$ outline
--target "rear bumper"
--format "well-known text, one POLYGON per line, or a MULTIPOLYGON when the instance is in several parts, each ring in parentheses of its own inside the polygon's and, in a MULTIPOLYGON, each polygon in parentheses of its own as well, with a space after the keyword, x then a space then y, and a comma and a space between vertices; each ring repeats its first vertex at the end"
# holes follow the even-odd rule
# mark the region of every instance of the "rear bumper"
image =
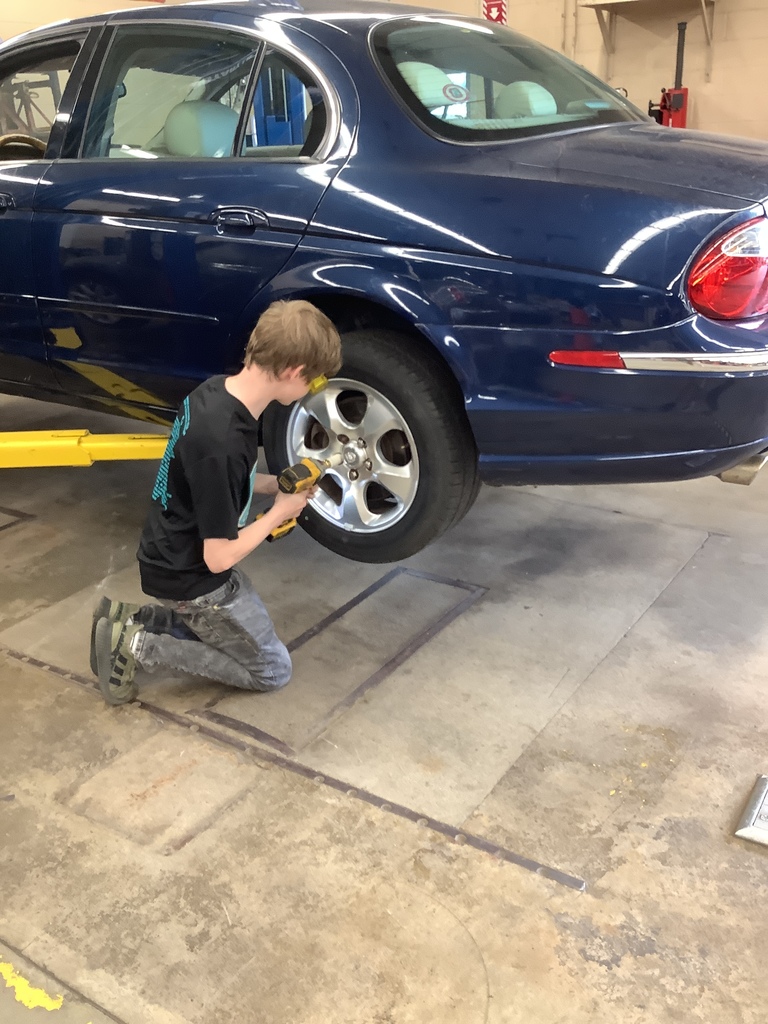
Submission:
POLYGON ((768 447, 768 321, 749 325, 749 330, 696 318, 657 330, 580 335, 569 332, 499 328, 456 327, 432 337, 450 360, 463 389, 468 416, 480 456, 482 478, 494 483, 595 483, 685 479, 723 472, 768 447), (621 355, 625 368, 555 365, 548 357, 553 350, 610 350, 621 355))
POLYGON ((768 437, 750 444, 719 449, 640 455, 552 456, 497 455, 481 454, 479 461, 480 474, 484 483, 495 486, 516 485, 602 484, 678 481, 719 474, 768 449, 768 437))

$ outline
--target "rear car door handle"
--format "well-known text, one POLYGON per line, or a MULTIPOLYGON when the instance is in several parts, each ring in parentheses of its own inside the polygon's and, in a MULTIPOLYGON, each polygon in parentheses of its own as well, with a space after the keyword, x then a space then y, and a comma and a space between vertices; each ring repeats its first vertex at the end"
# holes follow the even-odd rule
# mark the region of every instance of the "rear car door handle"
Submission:
POLYGON ((0 214, 4 213, 5 211, 14 207, 15 205, 14 197, 10 194, 4 193, 0 193, 0 214))
POLYGON ((250 233, 261 227, 269 227, 268 217, 262 211, 254 209, 234 207, 227 207, 214 211, 212 218, 216 226, 217 233, 250 233))

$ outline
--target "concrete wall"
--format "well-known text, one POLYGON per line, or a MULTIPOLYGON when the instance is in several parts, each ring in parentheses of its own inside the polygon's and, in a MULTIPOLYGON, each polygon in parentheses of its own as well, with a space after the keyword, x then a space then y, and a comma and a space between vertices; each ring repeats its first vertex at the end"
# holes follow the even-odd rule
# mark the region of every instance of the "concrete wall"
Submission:
MULTIPOLYGON (((107 11, 140 5, 126 0, 116 0, 112 3, 107 0, 33 0, 3 0, 0 4, 0 39, 5 40, 32 29, 67 18, 83 17, 107 11)), ((166 3, 177 3, 183 0, 166 0, 166 3)))
MULTIPOLYGON (((673 86, 677 41, 677 22, 688 21, 684 82, 691 90, 690 127, 768 140, 768 95, 763 68, 768 41, 768 0, 715 0, 713 47, 708 54, 699 0, 644 0, 623 4, 621 16, 616 19, 616 49, 612 57, 606 55, 595 12, 580 6, 578 0, 508 0, 510 26, 563 52, 618 87, 626 87, 631 100, 645 110, 650 99, 657 101, 663 86, 673 86)), ((0 16, 0 39, 48 22, 132 5, 125 0, 40 0, 32 5, 28 0, 3 0, 0 16)), ((480 0, 438 0, 435 8, 476 15, 480 13, 480 0)))

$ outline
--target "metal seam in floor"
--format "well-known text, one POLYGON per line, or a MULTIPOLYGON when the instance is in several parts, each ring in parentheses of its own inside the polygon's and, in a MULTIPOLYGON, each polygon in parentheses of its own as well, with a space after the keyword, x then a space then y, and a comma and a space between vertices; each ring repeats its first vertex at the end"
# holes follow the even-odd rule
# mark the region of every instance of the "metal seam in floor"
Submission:
MULTIPOLYGON (((325 713, 316 723, 310 735, 301 745, 301 750, 312 743, 342 714, 349 709, 363 696, 386 679, 401 665, 468 609, 488 591, 486 587, 399 567, 388 574, 287 644, 288 651, 293 652, 318 635, 393 579, 404 574, 467 591, 467 596, 445 612, 422 630, 375 671, 325 713)), ((201 708, 188 709, 185 714, 212 722, 248 736, 292 758, 298 753, 285 741, 241 720, 213 710, 225 697, 218 696, 201 708)))
POLYGON ((10 517, 12 521, 4 524, 0 526, 0 532, 10 529, 23 523, 32 521, 37 518, 35 515, 21 511, 0 506, 0 514, 10 517))
MULTIPOLYGON (((540 863, 484 838, 428 816, 330 776, 320 774, 314 769, 269 750, 258 747, 204 724, 190 722, 187 717, 141 700, 134 702, 135 706, 146 710, 158 718, 173 722, 183 728, 192 729, 216 741, 250 755, 254 760, 279 767, 291 773, 312 781, 428 829, 461 845, 466 845, 567 887, 582 892, 588 887, 585 880, 540 863)), ((15 660, 41 669, 59 677, 71 681, 93 692, 98 692, 97 684, 76 673, 69 672, 0 644, 0 651, 15 660)))
POLYGON ((104 1007, 67 982, 56 975, 50 969, 39 963, 23 950, 18 948, 0 935, 0 944, 10 951, 13 955, 31 964, 46 976, 58 986, 64 989, 91 1008, 96 1010, 116 1024, 127 1024, 124 1020, 116 1016, 104 1007))

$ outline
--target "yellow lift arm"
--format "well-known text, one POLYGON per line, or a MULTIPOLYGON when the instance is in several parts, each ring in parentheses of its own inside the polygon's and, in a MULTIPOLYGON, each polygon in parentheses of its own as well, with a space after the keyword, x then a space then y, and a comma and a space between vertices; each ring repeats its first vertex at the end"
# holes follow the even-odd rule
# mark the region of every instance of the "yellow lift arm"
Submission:
POLYGON ((166 435, 104 434, 92 434, 86 430, 47 431, 0 432, 0 468, 50 467, 61 466, 89 466, 98 461, 137 460, 161 460, 169 440, 166 435))

